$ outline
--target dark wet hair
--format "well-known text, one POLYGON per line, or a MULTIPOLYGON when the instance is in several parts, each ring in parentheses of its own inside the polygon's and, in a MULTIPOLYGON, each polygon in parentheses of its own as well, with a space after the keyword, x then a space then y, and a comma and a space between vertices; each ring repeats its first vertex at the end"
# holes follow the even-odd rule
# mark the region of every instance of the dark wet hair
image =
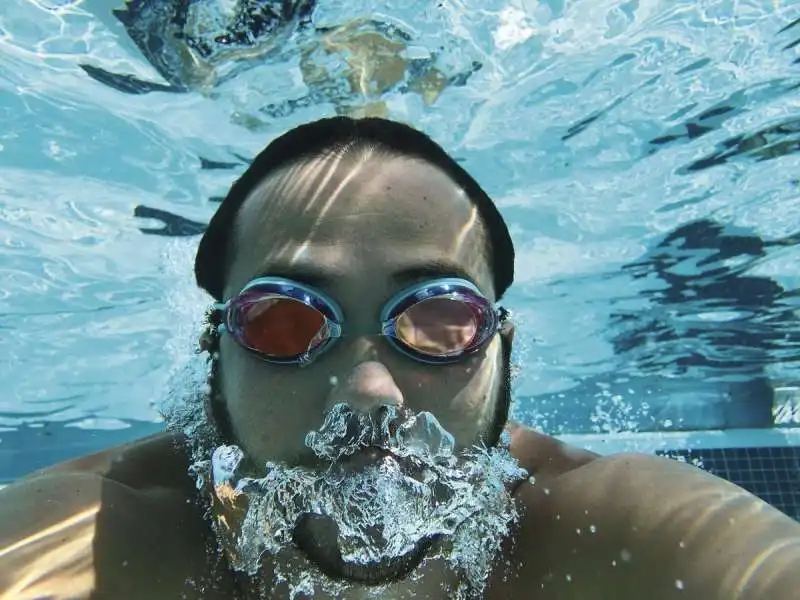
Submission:
POLYGON ((435 142, 422 132, 401 123, 379 118, 365 118, 335 117, 320 120, 299 126, 274 139, 254 160, 250 166, 233 185, 211 220, 200 242, 195 261, 195 273, 197 284, 221 302, 227 270, 232 259, 234 223, 237 212, 249 194, 268 176, 279 168, 345 148, 352 150, 367 147, 384 149, 402 156, 421 159, 439 168, 461 187, 475 205, 487 231, 486 251, 493 268, 493 281, 497 299, 501 298, 513 281, 514 271, 514 247, 505 222, 491 199, 475 180, 435 142))

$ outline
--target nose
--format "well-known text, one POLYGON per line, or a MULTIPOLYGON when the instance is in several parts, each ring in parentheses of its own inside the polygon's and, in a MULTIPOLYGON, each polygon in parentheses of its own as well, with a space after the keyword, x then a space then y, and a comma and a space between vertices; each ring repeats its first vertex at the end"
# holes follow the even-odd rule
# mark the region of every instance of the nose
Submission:
POLYGON ((367 360, 356 365, 341 379, 336 382, 328 397, 327 408, 343 403, 348 405, 354 411, 370 414, 382 406, 391 406, 402 407, 404 400, 401 392, 387 368, 380 362, 373 360, 367 360))

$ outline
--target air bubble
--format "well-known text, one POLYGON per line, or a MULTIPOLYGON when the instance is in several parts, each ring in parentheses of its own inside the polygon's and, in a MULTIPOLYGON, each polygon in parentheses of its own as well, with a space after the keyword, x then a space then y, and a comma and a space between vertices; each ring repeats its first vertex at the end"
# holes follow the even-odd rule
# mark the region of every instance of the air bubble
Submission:
MULTIPOLYGON (((264 553, 275 555, 293 544, 293 535, 301 519, 311 514, 334 522, 337 527, 337 544, 343 561, 356 567, 389 564, 415 551, 423 540, 442 537, 446 546, 441 557, 464 575, 465 586, 479 592, 483 589, 503 540, 518 517, 513 497, 505 491, 508 484, 528 477, 506 449, 477 447, 455 455, 453 438, 430 413, 413 414, 390 406, 377 417, 354 412, 345 405, 337 405, 327 414, 321 428, 306 435, 306 444, 326 466, 319 471, 267 462, 262 479, 239 478, 236 471, 242 456, 241 450, 228 446, 217 447, 206 470, 214 473, 212 487, 220 500, 246 495, 247 509, 229 552, 234 569, 252 574, 257 573, 264 553), (376 451, 376 461, 352 468, 353 458, 365 450, 376 451)), ((313 579, 299 584, 301 574, 292 574, 293 586, 298 592, 313 589, 335 594, 337 583, 314 571, 313 579)))

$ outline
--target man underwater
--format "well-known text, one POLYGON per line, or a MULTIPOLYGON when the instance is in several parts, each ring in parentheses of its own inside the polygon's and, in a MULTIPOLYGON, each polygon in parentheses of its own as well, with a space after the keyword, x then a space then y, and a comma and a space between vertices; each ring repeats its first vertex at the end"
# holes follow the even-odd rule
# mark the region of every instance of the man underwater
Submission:
POLYGON ((501 214, 477 182, 436 143, 411 127, 383 119, 337 117, 302 125, 273 140, 231 188, 201 240, 194 265, 197 282, 214 300, 199 344, 209 358, 209 387, 169 418, 172 431, 38 472, 0 491, 0 598, 435 598, 789 600, 800 590, 800 524, 737 486, 688 465, 649 455, 595 456, 510 421, 510 359, 514 330, 509 314, 497 305, 513 281, 515 248, 501 214))

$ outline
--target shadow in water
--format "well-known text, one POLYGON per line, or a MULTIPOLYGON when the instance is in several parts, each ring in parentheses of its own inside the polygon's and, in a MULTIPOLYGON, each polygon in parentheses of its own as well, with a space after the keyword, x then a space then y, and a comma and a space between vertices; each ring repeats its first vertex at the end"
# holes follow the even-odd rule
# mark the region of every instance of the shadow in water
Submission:
MULTIPOLYGON (((800 89, 800 81, 796 77, 775 80, 742 89, 730 95, 722 101, 649 141, 646 151, 651 154, 666 146, 692 141, 721 128, 726 121, 749 110, 752 106, 767 102, 800 89)), ((678 173, 687 174, 736 160, 765 161, 800 151, 800 119, 792 118, 750 134, 734 136, 718 144, 716 151, 679 169, 678 173)), ((675 120, 697 108, 694 102, 672 115, 668 120, 675 120)), ((796 29, 800 20, 795 20, 778 32, 778 37, 796 29)), ((783 51, 791 51, 800 45, 800 38, 789 42, 783 47, 783 51)), ((794 59, 791 64, 800 64, 800 59, 794 59)))
POLYGON ((735 161, 752 160, 758 162, 774 159, 800 151, 800 118, 793 118, 763 129, 751 135, 738 135, 719 143, 716 151, 705 157, 701 158, 678 170, 678 173, 686 174, 692 172, 735 161))
MULTIPOLYGON (((691 142, 719 129, 729 120, 750 110, 754 106, 767 102, 800 89, 800 79, 796 76, 766 82, 739 90, 712 106, 701 110, 697 115, 684 118, 699 108, 696 102, 689 103, 666 118, 668 122, 684 119, 681 123, 668 128, 662 134, 652 138, 645 144, 644 155, 651 155, 667 147, 691 142)), ((681 168, 679 172, 685 174, 719 165, 737 159, 748 159, 758 161, 774 159, 800 150, 800 119, 792 118, 748 135, 735 136, 719 143, 717 151, 681 168)), ((636 89, 612 100, 608 105, 569 127, 560 141, 566 141, 582 133, 636 94, 659 81, 661 77, 655 76, 646 81, 636 89)), ((676 75, 682 75, 702 69, 712 64, 710 60, 704 58, 696 61, 676 71, 676 75)), ((778 37, 790 36, 795 32, 800 33, 799 18, 778 31, 778 37)), ((603 70, 611 70, 636 58, 637 54, 625 53, 603 70)), ((800 37, 785 44, 782 49, 787 52, 796 52, 800 47, 800 37)), ((592 75, 584 84, 596 77, 600 70, 592 75)), ((795 58, 791 64, 800 64, 800 58, 795 58)))
POLYGON ((675 374, 680 374, 693 367, 706 367, 743 376, 750 372, 758 372, 773 359, 771 351, 784 351, 791 342, 797 352, 800 348, 800 334, 792 333, 796 322, 793 304, 798 292, 786 290, 771 278, 747 274, 749 270, 767 257, 770 249, 796 246, 800 241, 800 234, 776 240, 764 240, 750 231, 724 226, 711 220, 705 219, 682 225, 666 236, 642 258, 623 267, 622 271, 634 279, 656 278, 659 282, 643 293, 652 308, 644 314, 617 313, 612 320, 612 328, 624 330, 612 339, 616 354, 628 354, 638 349, 653 348, 653 352, 643 351, 636 361, 636 368, 643 373, 658 373, 667 367, 675 374), (665 344, 676 342, 689 349, 693 340, 700 342, 693 351, 675 357, 664 352, 665 344))
MULTIPOLYGON (((797 18, 779 31, 778 34, 794 35, 798 35, 799 37, 791 41, 784 46, 784 50, 792 50, 800 46, 800 18, 797 18)), ((793 64, 800 64, 800 56, 793 61, 793 64)))
POLYGON ((673 429, 760 428, 773 426, 773 385, 764 368, 773 363, 800 362, 800 333, 797 327, 798 290, 787 290, 770 277, 749 274, 749 270, 770 256, 772 251, 800 245, 800 233, 775 240, 764 240, 751 231, 725 226, 708 218, 681 225, 654 245, 643 257, 622 267, 621 273, 607 278, 629 277, 640 283, 629 287, 640 290, 636 310, 618 310, 611 315, 608 331, 618 367, 612 372, 588 378, 566 393, 537 396, 531 400, 538 412, 572 432, 600 432, 609 428, 673 429))
POLYGON ((163 226, 157 227, 141 227, 139 228, 142 233, 170 237, 182 237, 200 235, 205 231, 207 224, 194 221, 188 219, 164 210, 154 208, 143 205, 137 205, 134 210, 134 216, 140 218, 161 221, 163 226))
POLYGON ((775 249, 796 246, 800 241, 800 234, 774 240, 764 240, 751 231, 724 226, 707 218, 682 225, 666 236, 641 259, 624 266, 622 270, 634 279, 654 278, 660 283, 643 293, 651 309, 641 314, 620 313, 613 315, 611 329, 619 331, 612 341, 615 351, 637 375, 684 378, 720 385, 721 421, 716 425, 724 427, 769 427, 773 425, 773 389, 764 370, 769 363, 800 360, 800 340, 795 312, 797 291, 785 289, 773 279, 747 273, 775 249))

